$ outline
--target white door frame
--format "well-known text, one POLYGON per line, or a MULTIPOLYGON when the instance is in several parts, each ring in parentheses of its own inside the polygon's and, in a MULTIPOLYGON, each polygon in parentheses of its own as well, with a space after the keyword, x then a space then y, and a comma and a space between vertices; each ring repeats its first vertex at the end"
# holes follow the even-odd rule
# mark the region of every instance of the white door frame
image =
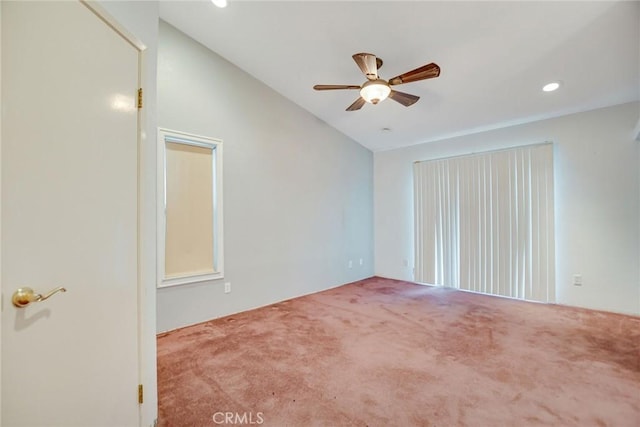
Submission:
MULTIPOLYGON (((137 173, 138 191, 138 220, 137 235, 138 246, 137 250, 138 256, 137 268, 138 272, 137 286, 138 290, 138 370, 139 384, 145 384, 144 371, 143 367, 148 359, 155 358, 157 354, 147 354, 144 344, 144 333, 152 333, 155 337, 155 331, 149 332, 144 329, 148 315, 145 302, 151 298, 144 288, 144 283, 141 279, 142 272, 141 263, 141 231, 140 222, 144 211, 141 205, 141 181, 145 175, 142 163, 142 143, 145 139, 145 126, 147 122, 147 110, 143 108, 138 110, 138 133, 137 137, 138 151, 138 169, 137 173)), ((144 72, 146 61, 146 47, 144 43, 121 24, 96 1, 79 0, 98 17, 127 41, 139 52, 138 77, 140 87, 145 87, 146 80, 144 72)), ((2 362, 1 358, 2 354, 2 316, 0 316, 0 408, 2 400, 2 362)), ((2 85, 2 55, 1 51, 2 4, 0 0, 0 94, 2 85)), ((156 414, 156 409, 150 411, 140 411, 139 425, 151 425, 151 420, 144 416, 143 412, 156 414)), ((1 276, 1 262, 0 265, 0 310, 4 309, 6 299, 3 292, 1 276)), ((1 166, 0 169, 0 242, 2 237, 1 196, 1 166)), ((2 117, 0 113, 0 161, 2 157, 2 117)), ((155 393, 155 381, 153 381, 153 386, 147 392, 155 393)), ((3 100, 0 96, 0 108, 3 100)), ((2 249, 0 244, 0 257, 2 249)), ((155 284, 155 279, 151 282, 155 284)), ((0 417, 0 427, 2 422, 0 417)))
MULTIPOLYGON (((0 242, 2 241, 2 218, 1 214, 2 210, 2 196, 1 191, 2 185, 1 181, 2 173, 1 167, 2 161, 2 113, 1 115, 2 107, 2 100, 1 96, 2 90, 2 16, 2 2, 0 2, 0 242)), ((2 406, 2 315, 1 313, 4 308, 4 295, 2 291, 2 272, 1 261, 0 263, 0 409, 2 406)), ((0 260, 1 260, 2 249, 0 243, 0 260)), ((2 424, 1 415, 0 417, 0 427, 2 424)))
MULTIPOLYGON (((155 216, 150 216, 147 207, 149 194, 155 197, 155 182, 150 186, 144 183, 148 176, 155 176, 155 162, 148 162, 145 158, 148 154, 149 147, 155 147, 155 127, 152 133, 147 125, 154 112, 149 110, 143 100, 143 108, 138 110, 138 235, 137 261, 138 271, 138 381, 144 386, 144 402, 139 411, 139 426, 153 427, 157 421, 157 402, 156 359, 157 355, 155 345, 156 330, 155 305, 156 264, 149 265, 149 260, 156 261, 155 245, 151 245, 155 252, 150 256, 145 252, 144 243, 152 237, 148 233, 156 231, 155 223, 148 227, 142 223, 155 220, 155 216)), ((148 60, 147 47, 144 42, 117 20, 98 0, 78 0, 88 7, 101 19, 118 33, 139 51, 138 79, 140 86, 147 94, 156 90, 151 87, 147 73, 148 60)), ((151 214, 155 214, 155 210, 151 214)))
MULTIPOLYGON (((142 143, 144 139, 147 110, 139 107, 137 121, 138 125, 137 146, 137 194, 137 209, 138 213, 137 224, 137 284, 138 306, 138 323, 137 327, 138 343, 138 384, 145 384, 143 367, 145 363, 144 332, 146 309, 144 284, 142 280, 141 253, 142 242, 141 229, 141 217, 143 213, 143 207, 141 203, 141 183, 143 178, 142 167, 142 143)), ((139 87, 143 87, 144 71, 143 73, 146 57, 145 53, 146 45, 137 37, 122 25, 98 2, 85 0, 78 0, 95 13, 98 17, 132 45, 138 52, 138 79, 139 87)), ((139 427, 150 421, 144 420, 143 411, 139 409, 139 427)))

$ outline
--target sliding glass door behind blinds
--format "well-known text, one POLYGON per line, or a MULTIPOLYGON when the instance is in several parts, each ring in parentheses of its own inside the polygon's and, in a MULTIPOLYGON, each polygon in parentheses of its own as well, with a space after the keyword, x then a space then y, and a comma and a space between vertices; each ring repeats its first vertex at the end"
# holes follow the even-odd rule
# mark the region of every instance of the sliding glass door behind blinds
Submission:
POLYGON ((554 266, 553 145, 548 143, 474 155, 414 163, 414 188, 416 263, 416 281, 425 283, 523 299, 547 302, 555 301, 554 266))

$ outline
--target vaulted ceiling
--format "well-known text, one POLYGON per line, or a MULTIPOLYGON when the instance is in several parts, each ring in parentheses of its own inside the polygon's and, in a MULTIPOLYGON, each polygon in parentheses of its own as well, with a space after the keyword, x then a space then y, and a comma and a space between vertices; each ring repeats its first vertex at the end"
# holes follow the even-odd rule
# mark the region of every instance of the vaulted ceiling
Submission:
POLYGON ((430 1, 229 1, 228 7, 220 10, 208 1, 160 1, 160 17, 335 128, 374 151, 391 149, 468 133, 608 106, 640 99, 640 1, 605 1, 601 2, 559 1, 442 2, 430 1), (361 84, 366 80, 350 56, 359 52, 373 53, 385 61, 379 75, 386 79, 431 62, 437 63, 442 70, 439 78, 400 85, 395 88, 422 97, 415 105, 407 108, 389 99, 353 112, 344 111, 358 96, 358 90, 317 92, 311 88, 316 84, 361 84), (543 84, 561 80, 560 90, 548 93, 541 91, 543 84))

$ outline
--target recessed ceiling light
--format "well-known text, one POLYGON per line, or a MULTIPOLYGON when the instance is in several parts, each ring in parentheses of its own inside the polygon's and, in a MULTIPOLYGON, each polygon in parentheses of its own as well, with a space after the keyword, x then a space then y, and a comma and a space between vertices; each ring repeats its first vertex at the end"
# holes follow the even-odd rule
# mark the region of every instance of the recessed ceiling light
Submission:
POLYGON ((225 8, 227 5, 227 0, 211 0, 214 5, 220 8, 225 8))
POLYGON ((551 92, 556 90, 560 87, 560 83, 558 82, 552 82, 547 84, 541 89, 546 92, 551 92))

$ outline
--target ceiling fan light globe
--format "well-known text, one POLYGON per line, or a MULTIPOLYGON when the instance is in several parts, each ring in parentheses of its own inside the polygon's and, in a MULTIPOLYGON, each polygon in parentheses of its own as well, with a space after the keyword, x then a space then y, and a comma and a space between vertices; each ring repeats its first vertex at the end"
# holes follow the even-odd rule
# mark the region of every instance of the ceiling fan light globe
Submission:
POLYGON ((227 5, 227 0, 211 0, 214 5, 220 8, 225 8, 227 5))
POLYGON ((364 84, 361 89, 360 92, 361 97, 367 102, 375 105, 389 96, 391 90, 388 84, 383 80, 372 80, 374 81, 369 81, 364 84))

